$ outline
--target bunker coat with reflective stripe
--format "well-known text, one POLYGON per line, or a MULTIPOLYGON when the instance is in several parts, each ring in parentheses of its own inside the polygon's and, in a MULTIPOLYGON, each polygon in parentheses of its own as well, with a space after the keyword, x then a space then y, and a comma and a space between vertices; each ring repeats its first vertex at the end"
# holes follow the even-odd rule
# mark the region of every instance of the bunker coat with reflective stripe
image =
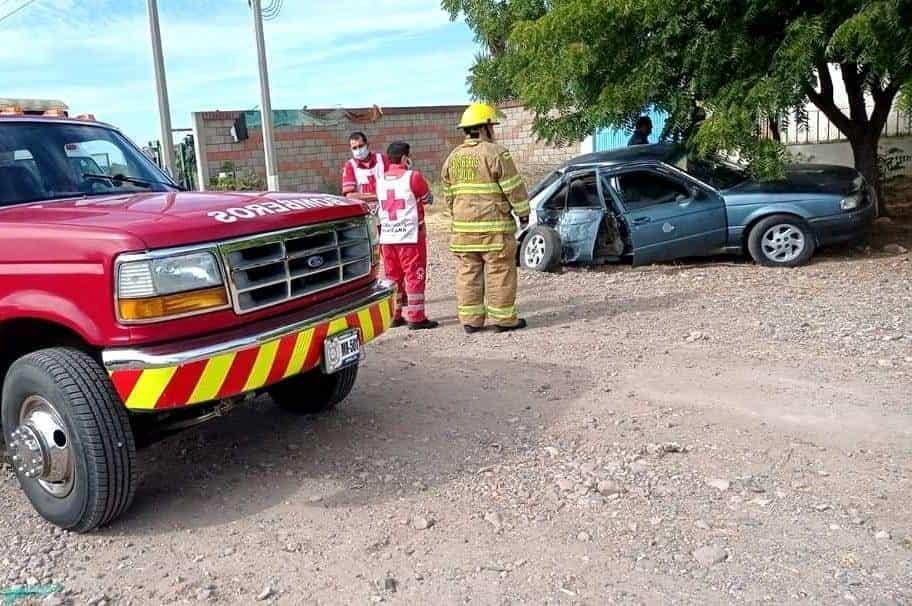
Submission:
POLYGON ((506 233, 514 233, 517 227, 513 215, 527 217, 530 211, 527 191, 522 179, 518 173, 509 151, 504 147, 493 142, 476 139, 468 139, 450 154, 441 170, 446 201, 453 217, 452 226, 451 251, 456 252, 495 252, 503 249, 503 238, 496 236, 506 233))

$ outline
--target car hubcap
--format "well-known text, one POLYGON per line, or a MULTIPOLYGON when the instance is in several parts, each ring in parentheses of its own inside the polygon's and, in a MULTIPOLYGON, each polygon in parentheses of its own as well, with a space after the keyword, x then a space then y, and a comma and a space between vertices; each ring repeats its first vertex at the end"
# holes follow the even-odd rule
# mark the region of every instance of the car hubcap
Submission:
POLYGON ((764 255, 771 260, 781 263, 792 261, 800 256, 804 250, 806 245, 804 233, 793 225, 781 224, 769 228, 764 234, 761 242, 764 255))
POLYGON ((534 234, 530 238, 525 247, 525 261, 528 266, 537 266, 541 264, 545 257, 546 249, 546 243, 544 237, 538 234, 534 234))
POLYGON ((20 425, 12 432, 9 447, 13 463, 21 478, 35 481, 48 493, 59 498, 67 497, 73 486, 73 461, 71 444, 66 427, 56 409, 45 398, 34 395, 27 398, 23 404, 20 413, 20 425))

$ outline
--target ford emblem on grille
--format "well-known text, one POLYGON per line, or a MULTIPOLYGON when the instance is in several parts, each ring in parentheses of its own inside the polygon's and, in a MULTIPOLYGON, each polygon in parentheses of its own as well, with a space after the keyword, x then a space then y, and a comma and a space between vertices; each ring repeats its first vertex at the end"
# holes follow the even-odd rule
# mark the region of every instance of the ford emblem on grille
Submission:
POLYGON ((324 258, 320 255, 313 255, 307 259, 306 263, 310 268, 315 269, 320 267, 324 265, 324 258))

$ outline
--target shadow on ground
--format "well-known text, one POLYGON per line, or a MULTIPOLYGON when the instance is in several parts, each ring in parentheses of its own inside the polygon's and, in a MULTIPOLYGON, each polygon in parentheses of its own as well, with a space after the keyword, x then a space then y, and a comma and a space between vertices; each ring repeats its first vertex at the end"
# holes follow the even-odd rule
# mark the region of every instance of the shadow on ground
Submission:
MULTIPOLYGON (((595 299, 591 297, 571 303, 565 303, 552 297, 542 298, 530 298, 540 293, 532 293, 530 289, 521 289, 518 304, 519 315, 529 321, 529 330, 554 327, 581 320, 590 321, 606 321, 623 313, 658 311, 679 306, 694 295, 683 292, 657 297, 635 297, 625 296, 621 287, 613 283, 606 286, 605 296, 601 299, 595 299)), ((458 323, 457 316, 453 313, 434 318, 446 326, 458 323)), ((455 308, 455 299, 444 298, 433 301, 438 304, 452 301, 455 308)))
POLYGON ((313 417, 300 417, 283 412, 265 397, 225 417, 150 447, 140 453, 141 481, 133 508, 104 533, 115 536, 143 536, 220 525, 284 506, 342 508, 370 505, 436 487, 534 446, 542 432, 562 413, 561 398, 580 397, 593 381, 587 370, 565 365, 453 357, 428 357, 397 351, 367 359, 354 393, 337 411, 313 417))

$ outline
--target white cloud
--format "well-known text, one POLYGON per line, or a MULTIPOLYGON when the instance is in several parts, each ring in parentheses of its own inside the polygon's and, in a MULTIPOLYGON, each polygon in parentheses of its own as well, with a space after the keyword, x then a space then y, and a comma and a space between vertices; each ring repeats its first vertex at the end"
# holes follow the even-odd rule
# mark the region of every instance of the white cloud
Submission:
MULTIPOLYGON (((432 102, 462 102, 466 70, 472 59, 473 47, 468 29, 450 24, 447 14, 432 0, 391 0, 318 2, 290 0, 277 20, 265 23, 274 107, 383 103, 412 104, 416 98, 432 102), (458 46, 444 50, 434 47, 433 38, 459 27, 458 46), (399 70, 412 70, 411 78, 399 70)), ((91 111, 113 121, 120 117, 146 124, 133 126, 146 138, 155 135, 157 124, 148 24, 144 2, 107 0, 41 0, 0 25, 0 48, 15 49, 16 60, 0 63, 0 77, 6 95, 60 98, 79 111, 91 111)), ((188 126, 190 111, 248 108, 259 103, 255 48, 250 15, 244 1, 195 0, 184 2, 160 1, 161 28, 174 127, 188 126)))

